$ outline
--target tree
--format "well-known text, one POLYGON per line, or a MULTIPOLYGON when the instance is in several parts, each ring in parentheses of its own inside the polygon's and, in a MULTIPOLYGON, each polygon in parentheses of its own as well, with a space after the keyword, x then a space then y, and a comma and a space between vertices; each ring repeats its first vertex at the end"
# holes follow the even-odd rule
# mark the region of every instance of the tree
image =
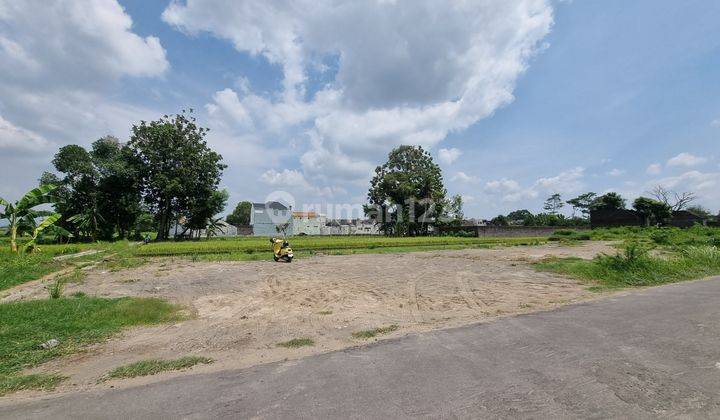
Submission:
POLYGON ((589 192, 580 195, 570 200, 565 202, 573 207, 573 218, 577 209, 579 209, 584 217, 587 217, 589 214, 590 208, 597 195, 593 192, 589 192))
POLYGON ((57 220, 60 216, 56 214, 48 215, 47 220, 50 222, 43 222, 39 225, 36 224, 35 219, 44 214, 34 209, 35 207, 52 202, 54 199, 50 193, 57 188, 53 185, 42 185, 28 192, 19 200, 13 204, 0 197, 0 205, 4 206, 4 210, 0 215, 0 219, 7 219, 9 223, 11 252, 18 253, 17 240, 17 235, 23 233, 23 228, 33 233, 33 244, 39 233, 57 220))
POLYGON ((705 218, 711 218, 714 216, 713 215, 710 210, 702 206, 698 205, 694 205, 694 206, 687 207, 685 210, 698 216, 705 218))
POLYGON ((490 224, 494 226, 509 226, 508 218, 503 215, 499 215, 490 220, 490 224))
POLYGON ((461 226, 464 219, 462 195, 455 195, 445 200, 443 207, 443 213, 439 221, 443 224, 451 226, 461 226))
POLYGON ((674 211, 679 211, 684 209, 697 198, 694 192, 685 192, 679 193, 667 189, 659 185, 652 190, 651 194, 659 201, 667 205, 674 211))
POLYGON ((626 204, 626 200, 621 196, 617 193, 613 192, 610 192, 598 197, 593 201, 590 207, 591 210, 617 210, 624 209, 626 204))
POLYGON ((544 204, 543 209, 550 212, 552 214, 557 214, 560 209, 564 206, 564 204, 559 193, 554 193, 546 200, 544 204))
POLYGON ((369 206, 365 208, 366 214, 378 220, 385 234, 408 235, 426 235, 429 231, 429 226, 437 221, 444 211, 446 195, 440 167, 434 163, 430 154, 421 147, 404 145, 396 148, 389 153, 387 162, 375 169, 368 194, 369 206))
POLYGON ((509 224, 515 225, 519 225, 530 226, 535 224, 534 217, 533 213, 526 209, 516 210, 509 213, 507 217, 509 224))
POLYGON ((252 203, 248 201, 242 201, 238 203, 233 212, 226 217, 227 223, 237 226, 245 226, 250 224, 250 220, 252 208, 252 203))
POLYGON ((633 203, 633 207, 637 212, 646 226, 662 224, 666 223, 672 216, 672 208, 667 204, 658 200, 654 200, 646 197, 638 197, 633 203))
POLYGON ((200 194, 191 198, 189 206, 184 215, 186 220, 185 229, 197 230, 206 229, 211 224, 219 222, 214 216, 223 211, 226 205, 229 195, 226 190, 215 190, 208 196, 200 194))
POLYGON ((216 189, 226 165, 222 164, 222 156, 210 149, 204 139, 209 129, 197 126, 194 117, 186 115, 184 112, 173 117, 165 116, 159 120, 148 122, 143 121, 133 127, 129 145, 140 179, 144 202, 155 212, 158 223, 158 240, 168 239, 171 222, 182 211, 187 211, 198 216, 207 205, 216 189))

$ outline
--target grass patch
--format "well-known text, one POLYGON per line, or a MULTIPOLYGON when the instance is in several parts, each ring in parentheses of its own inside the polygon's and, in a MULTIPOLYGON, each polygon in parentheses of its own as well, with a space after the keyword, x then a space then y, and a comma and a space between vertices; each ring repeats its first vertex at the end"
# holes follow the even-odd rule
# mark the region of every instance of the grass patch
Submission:
POLYGON ((593 290, 602 290, 616 288, 656 285, 673 282, 693 279, 720 274, 720 249, 713 246, 687 246, 678 248, 661 256, 650 255, 646 246, 633 243, 626 245, 624 250, 614 255, 600 255, 591 260, 584 260, 577 258, 553 258, 535 264, 536 269, 555 272, 594 282, 593 290))
POLYGON ((330 310, 324 310, 317 313, 320 315, 330 315, 334 312, 330 310))
POLYGON ((20 371, 37 366, 54 358, 78 351, 82 346, 103 340, 125 327, 175 321, 183 318, 180 312, 180 307, 155 298, 121 298, 113 299, 80 297, 73 298, 63 298, 44 300, 32 300, 0 304, 0 380, 5 390, 0 394, 20 389, 44 389, 59 382, 58 378, 52 379, 46 375, 40 376, 35 375, 19 376, 20 371), (45 350, 38 345, 52 339, 58 339, 61 345, 45 350))
POLYGON ((276 345, 280 347, 293 348, 299 348, 305 346, 312 346, 316 343, 310 338, 297 338, 284 342, 279 343, 276 345))
POLYGON ((214 361, 210 358, 194 356, 188 356, 172 360, 161 360, 157 359, 141 361, 123 366, 117 368, 108 373, 107 378, 115 379, 120 378, 130 378, 153 375, 167 371, 173 371, 187 369, 198 364, 209 364, 214 361))
POLYGON ((34 374, 30 375, 10 376, 5 377, 0 376, 0 396, 13 392, 24 390, 52 390, 61 382, 67 378, 63 376, 54 374, 34 374))
POLYGON ((375 337, 379 335, 382 335, 390 333, 399 329, 398 325, 394 324, 386 327, 381 327, 369 330, 364 330, 351 333, 353 337, 357 339, 367 339, 375 337))

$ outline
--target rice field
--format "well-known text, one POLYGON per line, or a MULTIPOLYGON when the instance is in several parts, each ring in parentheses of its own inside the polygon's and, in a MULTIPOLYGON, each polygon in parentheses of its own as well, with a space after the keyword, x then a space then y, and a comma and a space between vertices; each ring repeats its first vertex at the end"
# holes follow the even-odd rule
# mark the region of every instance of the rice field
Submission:
MULTIPOLYGON (((486 246, 505 245, 530 245, 543 243, 548 238, 538 237, 503 238, 433 237, 329 236, 316 237, 308 236, 299 236, 288 239, 292 248, 298 252, 319 251, 368 250, 381 250, 391 248, 429 248, 486 246)), ((135 252, 136 256, 153 257, 219 254, 234 254, 243 253, 252 254, 256 252, 268 252, 270 246, 268 238, 260 237, 234 238, 177 242, 153 243, 139 247, 135 252)))

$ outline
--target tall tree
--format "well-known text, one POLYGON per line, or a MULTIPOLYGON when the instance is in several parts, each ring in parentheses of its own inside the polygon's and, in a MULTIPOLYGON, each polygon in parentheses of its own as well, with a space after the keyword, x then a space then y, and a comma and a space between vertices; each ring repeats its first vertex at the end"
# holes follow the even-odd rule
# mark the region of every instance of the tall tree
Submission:
POLYGON ((375 169, 368 194, 369 206, 365 208, 367 215, 375 216, 386 234, 407 235, 422 235, 428 233, 430 224, 434 223, 443 212, 445 203, 446 191, 443 185, 441 168, 433 162, 431 155, 420 146, 403 145, 396 148, 389 153, 387 162, 375 169))
POLYGON ((590 208, 596 196, 595 192, 587 192, 565 202, 573 207, 573 217, 575 216, 575 212, 579 209, 583 216, 586 217, 589 215, 590 208))
POLYGON ((692 192, 682 192, 680 193, 666 189, 665 187, 658 185, 653 189, 651 193, 657 201, 659 201, 670 207, 672 211, 678 211, 683 210, 689 206, 689 204, 696 200, 696 195, 692 192))
POLYGON ((590 207, 591 210, 597 209, 598 210, 617 210, 624 209, 626 204, 626 200, 616 192, 609 192, 605 194, 596 198, 590 207))
POLYGON ((638 197, 633 203, 633 207, 641 217, 643 222, 647 226, 652 225, 665 224, 672 216, 672 208, 666 203, 646 197, 638 197))
POLYGON ((233 212, 226 217, 227 223, 237 226, 244 226, 249 225, 250 221, 251 214, 252 208, 252 203, 248 201, 242 201, 238 203, 233 212))
POLYGON ((557 214, 564 204, 559 193, 555 193, 546 199, 544 204, 543 209, 550 212, 552 214, 557 214))
POLYGON ((148 206, 155 212, 158 222, 158 240, 168 239, 171 222, 182 211, 192 211, 201 207, 210 200, 218 185, 223 171, 227 165, 221 164, 222 156, 209 148, 205 140, 208 129, 198 126, 191 110, 187 116, 184 112, 171 117, 165 116, 159 120, 148 122, 143 121, 132 127, 132 134, 129 144, 141 179, 144 199, 148 206))

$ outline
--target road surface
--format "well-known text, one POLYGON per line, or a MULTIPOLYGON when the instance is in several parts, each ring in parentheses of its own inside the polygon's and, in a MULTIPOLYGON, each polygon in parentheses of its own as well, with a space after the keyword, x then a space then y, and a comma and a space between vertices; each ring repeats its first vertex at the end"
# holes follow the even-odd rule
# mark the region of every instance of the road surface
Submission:
POLYGON ((0 403, 0 418, 376 418, 468 418, 525 417, 542 418, 613 417, 634 418, 667 417, 720 418, 720 277, 641 290, 547 312, 501 319, 494 322, 413 335, 291 362, 276 363, 243 370, 183 376, 139 387, 46 397, 12 404, 0 403))

